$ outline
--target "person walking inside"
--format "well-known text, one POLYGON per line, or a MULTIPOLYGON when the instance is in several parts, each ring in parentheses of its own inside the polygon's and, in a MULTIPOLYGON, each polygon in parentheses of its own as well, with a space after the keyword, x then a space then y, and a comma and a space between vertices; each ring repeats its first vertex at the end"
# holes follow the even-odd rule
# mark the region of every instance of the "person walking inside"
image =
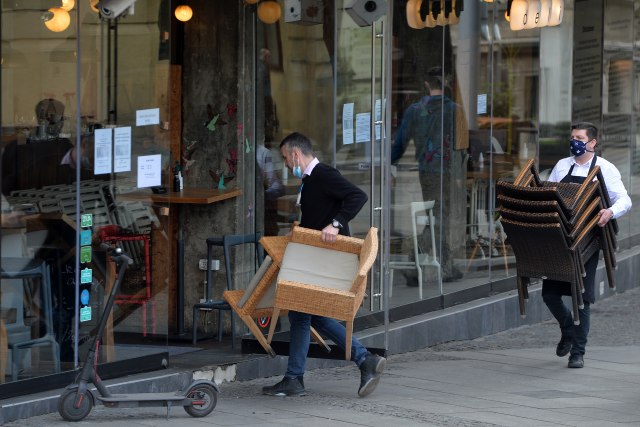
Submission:
MULTIPOLYGON (((597 128, 594 124, 587 122, 582 122, 571 125, 570 149, 572 156, 559 160, 551 172, 548 181, 581 184, 589 173, 596 165, 600 167, 607 191, 612 204, 610 208, 600 210, 598 225, 603 228, 609 220, 619 217, 628 212, 632 205, 618 170, 612 163, 595 154, 598 132, 597 128)), ((584 357, 590 325, 590 305, 595 302, 595 277, 599 256, 599 251, 584 263, 586 275, 583 280, 584 290, 583 296, 584 308, 578 310, 580 321, 580 325, 574 325, 571 312, 562 300, 562 295, 571 295, 570 283, 551 280, 543 280, 542 295, 543 300, 550 311, 558 322, 561 330, 561 338, 556 349, 557 356, 563 357, 570 353, 568 368, 582 368, 584 364, 584 357)))
MULTIPOLYGON (((295 176, 302 179, 298 200, 301 211, 300 226, 321 231, 321 239, 325 242, 334 243, 338 234, 350 236, 348 221, 352 220, 367 201, 367 196, 363 191, 343 177, 335 168, 319 162, 313 151, 311 141, 301 133, 294 132, 283 139, 280 145, 280 150, 285 163, 295 176)), ((345 350, 346 328, 335 319, 297 312, 289 311, 290 333, 289 355, 286 372, 283 379, 275 385, 263 387, 263 394, 279 396, 298 396, 306 394, 303 378, 310 342, 310 326, 345 350)), ((351 358, 360 369, 361 379, 357 395, 364 397, 375 391, 386 365, 386 358, 371 353, 353 336, 351 358)))
MULTIPOLYGON (((418 176, 424 201, 435 201, 434 209, 443 219, 436 222, 436 242, 441 240, 441 252, 438 257, 441 261, 443 281, 449 282, 461 279, 464 273, 455 265, 455 258, 461 256, 465 241, 466 203, 466 193, 464 185, 466 181, 465 151, 461 147, 461 140, 468 139, 461 109, 446 93, 447 83, 441 67, 435 67, 428 70, 424 78, 424 86, 428 94, 409 106, 404 113, 391 150, 391 164, 396 165, 401 159, 412 140, 415 146, 415 158, 418 168, 418 176)), ((424 243, 429 241, 430 227, 425 227, 422 237, 424 243)))

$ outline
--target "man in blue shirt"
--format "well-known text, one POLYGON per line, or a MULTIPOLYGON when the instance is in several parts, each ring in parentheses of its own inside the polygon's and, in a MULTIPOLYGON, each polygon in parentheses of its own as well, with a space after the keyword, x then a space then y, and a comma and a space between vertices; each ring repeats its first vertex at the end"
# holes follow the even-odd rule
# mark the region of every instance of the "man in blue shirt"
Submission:
MULTIPOLYGON (((412 139, 415 145, 415 159, 418 164, 418 173, 424 201, 435 200, 434 210, 437 218, 436 227, 436 241, 442 238, 440 259, 443 281, 452 281, 462 277, 462 273, 454 264, 454 258, 458 249, 462 248, 464 244, 466 218, 465 173, 466 169, 464 152, 457 147, 458 138, 463 138, 462 132, 457 132, 457 126, 461 121, 459 107, 443 92, 446 86, 442 69, 436 66, 427 72, 424 83, 429 94, 407 108, 404 114, 394 142, 391 148, 391 163, 396 165, 405 152, 412 139)), ((424 243, 429 241, 428 236, 423 234, 424 243)), ((429 227, 425 227, 424 234, 428 233, 429 227)))

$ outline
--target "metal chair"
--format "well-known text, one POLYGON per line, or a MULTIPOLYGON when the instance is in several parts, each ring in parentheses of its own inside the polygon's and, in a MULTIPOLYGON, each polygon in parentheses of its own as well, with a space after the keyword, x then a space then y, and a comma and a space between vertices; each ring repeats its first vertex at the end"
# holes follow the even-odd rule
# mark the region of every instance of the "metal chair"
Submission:
POLYGON ((192 342, 195 346, 197 342, 197 329, 199 313, 202 310, 218 310, 218 341, 222 341, 222 311, 227 309, 230 313, 231 333, 232 348, 235 348, 235 324, 232 309, 228 302, 223 299, 217 300, 212 300, 212 272, 211 268, 213 252, 213 246, 222 246, 225 265, 226 281, 226 290, 230 291, 235 289, 233 283, 233 273, 231 269, 231 249, 236 246, 246 244, 253 244, 256 252, 256 270, 263 260, 263 253, 258 244, 262 233, 252 233, 254 234, 236 235, 226 235, 221 238, 217 237, 207 238, 207 271, 206 275, 207 279, 205 301, 193 305, 192 342))
POLYGON ((2 279, 20 279, 39 278, 42 300, 41 315, 44 331, 41 336, 20 341, 8 342, 8 348, 12 355, 12 380, 16 382, 21 366, 21 350, 37 347, 50 346, 54 371, 56 373, 60 372, 60 354, 58 342, 55 340, 54 331, 52 309, 52 299, 50 273, 49 266, 44 262, 40 260, 25 258, 7 258, 1 259, 1 271, 0 275, 2 279))

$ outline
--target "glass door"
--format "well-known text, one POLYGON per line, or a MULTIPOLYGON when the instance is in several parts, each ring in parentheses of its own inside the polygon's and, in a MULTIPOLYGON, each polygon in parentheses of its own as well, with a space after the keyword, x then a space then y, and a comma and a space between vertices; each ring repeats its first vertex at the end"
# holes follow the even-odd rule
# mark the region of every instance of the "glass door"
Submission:
POLYGON ((357 237, 363 237, 372 226, 379 229, 380 247, 378 259, 371 272, 367 302, 364 309, 373 312, 383 309, 383 271, 385 233, 388 228, 383 226, 384 210, 384 172, 386 167, 384 147, 388 147, 386 128, 386 97, 385 79, 388 56, 386 47, 388 6, 384 1, 362 2, 362 9, 359 2, 346 1, 342 4, 336 4, 335 76, 335 105, 336 115, 335 166, 342 174, 368 194, 369 201, 351 224, 352 234, 357 237))

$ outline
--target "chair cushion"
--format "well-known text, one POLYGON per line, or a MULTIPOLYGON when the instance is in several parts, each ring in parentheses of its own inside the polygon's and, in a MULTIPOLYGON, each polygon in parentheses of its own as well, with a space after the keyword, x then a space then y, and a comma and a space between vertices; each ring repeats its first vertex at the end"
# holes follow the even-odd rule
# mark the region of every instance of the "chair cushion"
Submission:
MULTIPOLYGON (((243 296, 237 304, 239 308, 242 308, 254 291, 260 281, 272 263, 272 260, 270 256, 266 255, 264 260, 258 270, 249 283, 245 291, 243 296)), ((264 301, 266 296, 261 299, 264 301)), ((272 296, 274 291, 271 291, 272 296)))
POLYGON ((351 253, 328 249, 297 243, 289 243, 286 247, 277 281, 285 280, 346 291, 350 290, 357 273, 359 264, 358 255, 351 253))

